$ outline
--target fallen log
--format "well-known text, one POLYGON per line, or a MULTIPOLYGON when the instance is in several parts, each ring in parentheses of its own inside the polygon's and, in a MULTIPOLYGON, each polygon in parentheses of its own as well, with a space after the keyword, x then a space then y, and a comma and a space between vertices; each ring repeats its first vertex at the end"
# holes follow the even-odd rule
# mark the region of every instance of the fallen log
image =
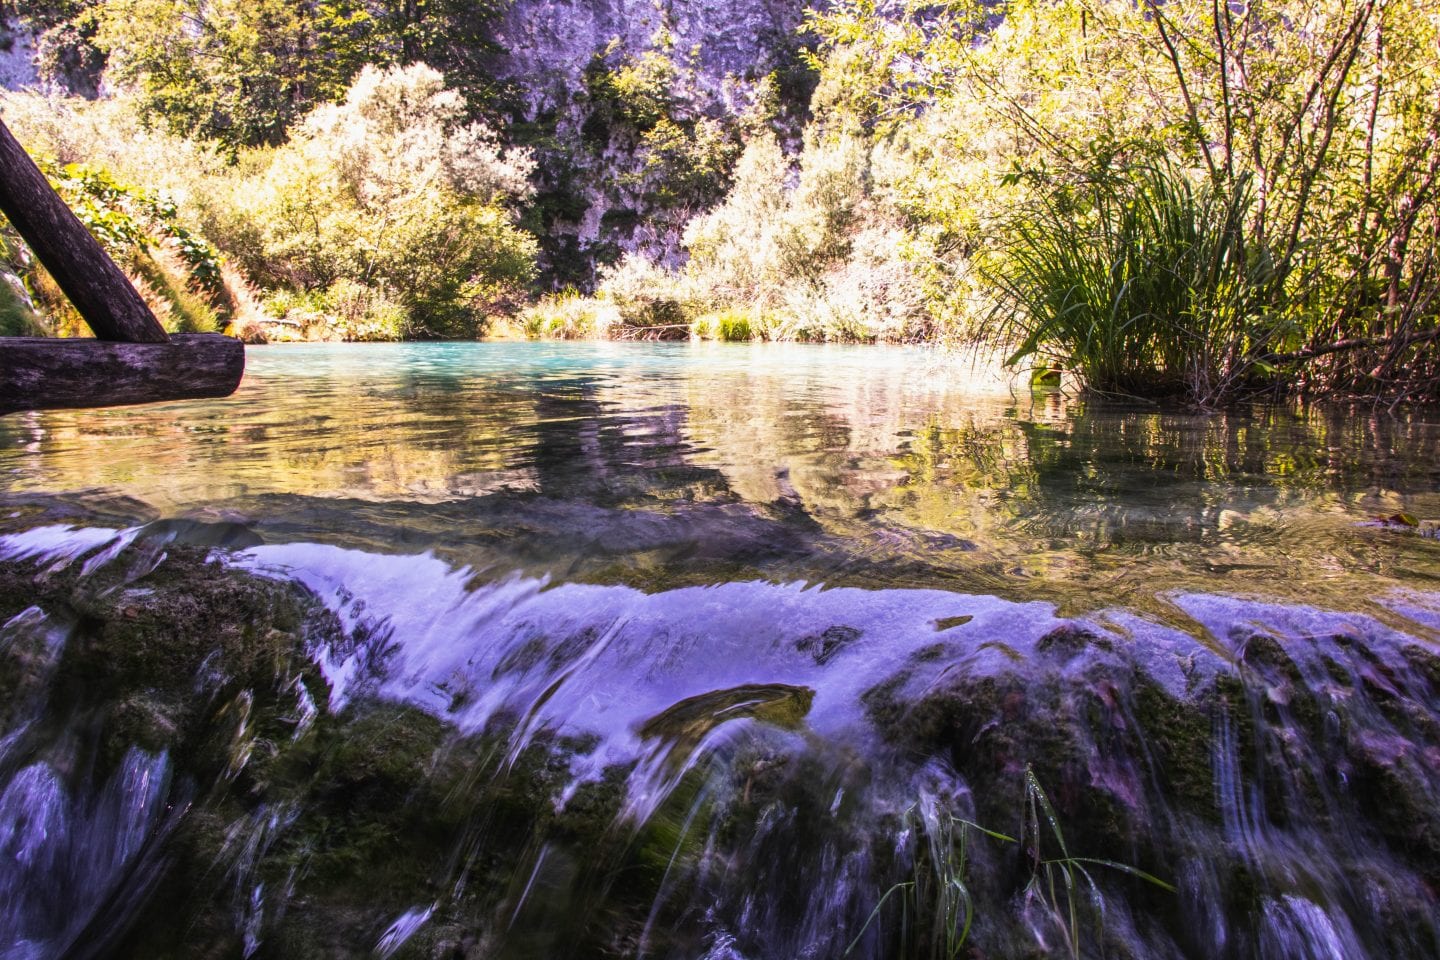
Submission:
POLYGON ((244 346, 239 340, 217 335, 183 335, 170 338, 126 276, 52 188, 42 172, 0 120, 0 212, 5 215, 99 339, 0 338, 0 415, 25 410, 117 406, 174 400, 225 397, 236 391, 244 371, 244 346))
POLYGON ((244 371, 244 348, 241 341, 214 333, 170 336, 165 343, 128 343, 83 339, 0 338, 0 415, 25 410, 116 406, 185 399, 216 398, 230 395, 238 386, 244 371))
POLYGON ((168 336, 130 281, 53 189, 46 178, 1 120, 0 125, 0 209, 99 339, 140 343, 164 343, 168 336))

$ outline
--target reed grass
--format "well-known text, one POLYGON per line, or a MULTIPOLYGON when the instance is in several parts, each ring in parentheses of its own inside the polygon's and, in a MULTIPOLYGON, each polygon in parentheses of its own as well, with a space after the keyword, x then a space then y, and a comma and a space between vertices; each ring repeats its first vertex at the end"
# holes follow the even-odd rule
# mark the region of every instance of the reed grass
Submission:
POLYGON ((898 957, 928 960, 954 960, 963 953, 977 918, 976 899, 969 876, 971 844, 982 839, 1019 846, 1029 861, 1030 875, 1021 898, 1026 905, 1037 905, 1062 934, 1068 954, 1078 960, 1083 939, 1092 920, 1097 933, 1103 931, 1103 896, 1092 872, 1097 867, 1118 871, 1174 894, 1175 886, 1133 866, 1107 859, 1072 854, 1057 813, 1032 769, 1027 766, 1023 780, 1023 832, 1018 839, 942 810, 931 797, 923 797, 903 812, 904 827, 923 839, 912 863, 911 878, 887 888, 844 954, 852 955, 874 923, 880 920, 888 903, 899 912, 898 957), (1059 852, 1057 856, 1045 856, 1046 849, 1059 852))
POLYGON ((1000 296, 998 335, 1014 346, 1011 365, 1031 357, 1077 372, 1091 391, 1152 397, 1180 397, 1203 406, 1215 405, 1271 372, 1262 361, 1268 349, 1287 329, 1283 277, 1265 247, 1250 237, 1254 197, 1248 178, 1196 184, 1186 173, 1164 164, 1139 166, 1121 174, 1100 174, 1082 184, 1047 189, 1012 219, 1000 248, 985 267, 1000 296))

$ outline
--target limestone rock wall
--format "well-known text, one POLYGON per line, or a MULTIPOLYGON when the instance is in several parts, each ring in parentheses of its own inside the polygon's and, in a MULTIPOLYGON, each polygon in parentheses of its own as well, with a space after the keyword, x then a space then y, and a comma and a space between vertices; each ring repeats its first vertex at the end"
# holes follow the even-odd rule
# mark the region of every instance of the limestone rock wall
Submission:
POLYGON ((728 131, 738 152, 737 120, 751 110, 767 76, 783 113, 777 122, 796 131, 810 92, 797 56, 804 40, 798 33, 807 3, 803 0, 517 0, 504 16, 495 36, 502 53, 494 60, 494 72, 520 93, 512 108, 520 130, 530 130, 541 167, 541 215, 548 270, 555 284, 591 285, 598 266, 632 250, 673 265, 683 258, 680 239, 685 222, 722 196, 728 184, 722 176, 678 202, 666 192, 643 132, 618 123, 597 131, 596 116, 606 108, 592 95, 594 71, 619 68, 649 53, 663 53, 676 68, 669 117, 685 131, 708 119, 728 131))

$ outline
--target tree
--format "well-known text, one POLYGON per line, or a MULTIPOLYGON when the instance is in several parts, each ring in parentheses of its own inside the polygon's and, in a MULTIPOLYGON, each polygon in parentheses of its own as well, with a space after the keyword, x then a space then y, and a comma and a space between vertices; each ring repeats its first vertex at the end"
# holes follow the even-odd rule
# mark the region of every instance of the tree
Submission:
POLYGON ((320 291, 342 280, 384 289, 410 309, 412 336, 466 336, 479 331, 487 308, 519 294, 534 271, 535 241, 514 225, 509 206, 529 195, 530 157, 523 151, 503 151, 493 130, 478 122, 467 122, 463 97, 445 87, 443 75, 421 63, 403 68, 364 68, 342 102, 317 108, 296 129, 291 141, 276 151, 249 214, 258 227, 260 246, 246 266, 264 282, 320 291))
POLYGON ((341 98, 364 65, 383 67, 429 60, 463 78, 466 112, 478 116, 490 88, 483 61, 493 48, 486 37, 499 9, 490 4, 415 0, 101 0, 80 22, 94 25, 96 46, 108 56, 109 78, 138 92, 142 111, 180 134, 218 141, 232 151, 245 146, 282 144, 292 124, 319 104, 341 98))

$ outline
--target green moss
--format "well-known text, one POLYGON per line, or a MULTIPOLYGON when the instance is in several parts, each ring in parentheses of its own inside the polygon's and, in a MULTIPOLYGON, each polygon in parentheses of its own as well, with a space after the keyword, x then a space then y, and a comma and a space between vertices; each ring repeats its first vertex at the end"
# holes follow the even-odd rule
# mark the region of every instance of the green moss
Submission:
POLYGON ((1214 803, 1214 771, 1212 762, 1214 723, 1211 710, 1168 696, 1157 684, 1143 683, 1137 686, 1134 695, 1135 715, 1146 734, 1146 741, 1153 752, 1155 773, 1161 778, 1167 792, 1176 799, 1178 805, 1205 819, 1219 822, 1220 811, 1214 803))
POLYGON ((380 702, 363 702, 349 707, 336 734, 326 738, 331 744, 321 758, 316 773, 316 792, 341 794, 365 804, 389 807, 401 804, 425 779, 445 731, 438 719, 415 708, 380 702))
POLYGON ((3 270, 3 264, 0 264, 0 336, 38 337, 47 335, 44 325, 39 316, 11 285, 10 278, 3 270))

